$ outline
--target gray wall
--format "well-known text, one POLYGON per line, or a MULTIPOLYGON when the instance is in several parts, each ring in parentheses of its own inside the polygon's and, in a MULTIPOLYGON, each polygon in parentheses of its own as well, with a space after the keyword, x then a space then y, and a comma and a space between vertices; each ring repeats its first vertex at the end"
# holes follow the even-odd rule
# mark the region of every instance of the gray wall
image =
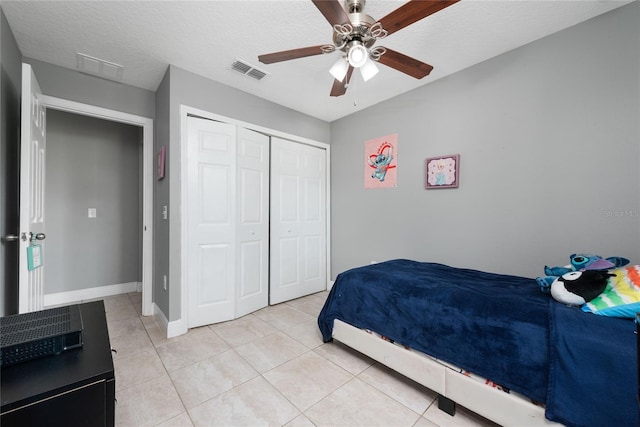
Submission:
MULTIPOLYGON (((21 68, 22 57, 13 34, 3 12, 0 8, 0 63, 1 67, 0 88, 0 236, 17 233, 19 226, 19 159, 21 68)), ((18 242, 5 242, 0 238, 0 279, 2 283, 0 290, 0 316, 8 315, 17 313, 18 307, 18 242)))
POLYGON ((167 156, 165 164, 165 178, 159 181, 154 179, 154 213, 153 224, 154 228, 153 271, 153 301, 163 312, 168 319, 169 316, 169 292, 163 289, 163 276, 165 275, 169 278, 169 221, 163 219, 162 210, 164 205, 169 207, 169 184, 173 175, 171 168, 167 167, 170 154, 170 95, 169 91, 170 77, 170 66, 167 71, 156 92, 156 115, 154 135, 154 153, 158 152, 163 145, 167 150, 167 156))
POLYGON ((47 149, 45 210, 47 215, 47 252, 46 256, 47 274, 45 289, 46 294, 141 281, 140 251, 140 231, 141 223, 140 210, 141 188, 139 159, 141 138, 141 128, 129 125, 49 109, 47 119, 47 149), (97 218, 88 218, 88 208, 97 208, 97 218))
POLYGON ((181 294, 180 281, 181 273, 180 232, 182 219, 180 213, 181 194, 180 167, 180 105, 185 105, 256 125, 325 143, 330 142, 330 128, 329 123, 311 117, 184 70, 171 65, 158 92, 156 110, 162 114, 162 119, 158 116, 158 122, 164 121, 167 111, 169 119, 169 128, 158 129, 160 133, 168 130, 168 135, 158 136, 156 143, 167 145, 167 172, 169 176, 156 194, 163 198, 169 196, 169 227, 163 224, 161 230, 157 229, 157 242, 170 242, 165 247, 155 243, 155 253, 157 260, 155 268, 154 293, 158 305, 171 322, 181 317, 181 294), (168 272, 169 276, 168 290, 164 292, 160 278, 168 272), (158 294, 168 293, 167 298, 158 294), (167 260, 169 264, 164 264, 161 260, 167 260))
POLYGON ((155 96, 154 92, 108 80, 30 58, 24 58, 24 62, 29 63, 32 67, 43 94, 64 99, 101 107, 113 110, 150 118, 154 118, 155 110, 155 96))
POLYGON ((640 3, 635 3, 535 42, 331 124, 332 170, 332 274, 372 261, 402 257, 534 277, 543 274, 543 265, 565 265, 571 253, 582 252, 629 257, 633 263, 640 263, 640 149, 640 3), (366 191, 363 187, 363 145, 366 140, 398 132, 398 188, 366 191), (424 158, 455 153, 461 154, 460 188, 424 190, 424 158))

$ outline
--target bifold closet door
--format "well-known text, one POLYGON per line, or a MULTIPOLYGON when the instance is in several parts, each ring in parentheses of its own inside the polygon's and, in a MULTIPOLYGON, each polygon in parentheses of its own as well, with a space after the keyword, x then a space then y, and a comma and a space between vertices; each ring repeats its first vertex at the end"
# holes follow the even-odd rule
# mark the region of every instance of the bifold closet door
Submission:
POLYGON ((235 311, 236 220, 236 126, 204 119, 188 117, 187 176, 187 211, 184 218, 188 221, 186 238, 187 246, 187 267, 188 305, 188 324, 190 328, 232 319, 235 311))
POLYGON ((240 317, 264 307, 268 306, 269 270, 269 136, 242 128, 238 128, 237 164, 238 172, 237 202, 238 216, 238 251, 236 277, 236 307, 235 318, 240 317))
POLYGON ((200 118, 188 117, 187 178, 187 209, 185 216, 187 223, 187 258, 185 266, 187 273, 188 324, 189 328, 230 320, 257 310, 268 305, 269 232, 269 136, 228 124, 200 118))
POLYGON ((326 289, 326 221, 326 150, 319 148, 272 137, 271 142, 271 183, 270 298, 271 305, 321 291, 326 289))

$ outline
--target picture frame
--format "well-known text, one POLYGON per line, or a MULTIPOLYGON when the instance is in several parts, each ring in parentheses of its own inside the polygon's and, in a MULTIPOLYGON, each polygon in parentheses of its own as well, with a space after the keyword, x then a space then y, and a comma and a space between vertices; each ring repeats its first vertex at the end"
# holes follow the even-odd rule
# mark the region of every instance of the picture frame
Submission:
POLYGON ((392 134, 365 141, 364 148, 364 189, 397 188, 398 152, 398 134, 392 134))
POLYGON ((166 147, 163 145, 157 154, 157 178, 158 180, 162 180, 164 178, 165 174, 165 165, 166 151, 166 147))
POLYGON ((427 158, 425 161, 425 189, 459 188, 460 156, 459 154, 453 154, 451 155, 447 155, 427 158))

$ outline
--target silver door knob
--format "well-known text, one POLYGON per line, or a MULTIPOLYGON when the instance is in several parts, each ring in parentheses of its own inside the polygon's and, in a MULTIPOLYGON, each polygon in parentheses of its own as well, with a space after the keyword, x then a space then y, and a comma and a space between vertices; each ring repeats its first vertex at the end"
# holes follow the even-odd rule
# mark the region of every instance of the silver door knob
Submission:
POLYGON ((47 236, 43 233, 39 233, 35 234, 35 237, 33 233, 30 233, 30 238, 33 240, 35 238, 35 240, 44 240, 46 237, 47 236))

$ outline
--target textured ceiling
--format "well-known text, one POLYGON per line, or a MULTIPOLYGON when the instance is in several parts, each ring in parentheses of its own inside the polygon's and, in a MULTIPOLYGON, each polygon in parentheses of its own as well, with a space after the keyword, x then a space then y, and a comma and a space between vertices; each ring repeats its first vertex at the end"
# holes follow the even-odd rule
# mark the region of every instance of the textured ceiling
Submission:
MULTIPOLYGON (((430 75, 420 81, 380 64, 380 73, 365 83, 357 72, 345 96, 335 98, 329 96, 333 78, 327 71, 339 57, 338 52, 267 65, 258 62, 257 55, 332 42, 332 28, 310 0, 207 1, 11 1, 3 0, 1 4, 21 51, 25 56, 72 69, 76 69, 76 51, 124 66, 123 83, 155 91, 170 63, 176 66, 326 121, 332 121, 480 62, 623 5, 631 1, 556 0, 463 0, 375 43, 398 51, 435 66, 430 75), (267 77, 259 81, 232 71, 229 66, 235 59, 241 59, 268 73, 267 77)), ((364 12, 378 20, 401 5, 406 1, 368 0, 364 12)))

